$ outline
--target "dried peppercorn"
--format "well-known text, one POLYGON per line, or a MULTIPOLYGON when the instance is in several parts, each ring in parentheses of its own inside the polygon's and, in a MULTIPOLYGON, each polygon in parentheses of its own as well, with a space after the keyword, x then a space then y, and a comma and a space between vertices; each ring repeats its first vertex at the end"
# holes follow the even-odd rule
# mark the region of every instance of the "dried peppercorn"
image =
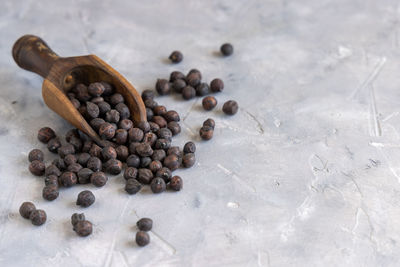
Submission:
POLYGON ((167 127, 171 132, 173 136, 174 136, 180 133, 181 132, 181 128, 178 122, 174 121, 170 121, 169 123, 168 121, 167 127))
POLYGON ((204 96, 208 94, 209 94, 210 91, 209 86, 207 83, 202 83, 198 84, 195 88, 197 97, 198 96, 204 96))
POLYGON ((231 56, 229 55, 233 54, 233 47, 230 43, 227 43, 223 44, 220 48, 220 52, 221 50, 222 55, 227 56, 231 56))
POLYGON ((58 159, 54 159, 52 163, 53 164, 60 170, 62 171, 66 169, 67 166, 66 165, 63 159, 61 158, 56 158, 58 159))
POLYGON ((144 101, 145 107, 152 109, 156 107, 157 105, 158 107, 158 103, 152 99, 147 99, 144 101))
POLYGON ((117 153, 117 159, 121 160, 121 161, 125 162, 129 155, 129 151, 127 147, 123 145, 121 145, 116 148, 115 149, 117 153))
POLYGON ((172 172, 166 167, 164 167, 162 168, 158 171, 157 172, 155 176, 158 177, 162 178, 167 184, 170 180, 172 176, 172 172))
POLYGON ((93 171, 91 169, 87 168, 83 168, 79 170, 77 174, 78 178, 79 185, 80 184, 86 184, 90 182, 90 178, 93 173, 93 171))
POLYGON ((193 153, 187 153, 183 156, 182 160, 182 164, 185 168, 189 168, 193 166, 195 163, 195 154, 193 153))
POLYGON ((215 121, 213 119, 209 118, 203 122, 203 126, 208 126, 214 129, 215 127, 215 121))
POLYGON ((60 183, 65 187, 70 187, 76 184, 77 184, 78 180, 76 174, 74 172, 68 171, 63 173, 62 173, 60 177, 60 183))
POLYGON ((190 153, 195 153, 196 149, 196 147, 194 143, 190 141, 188 142, 184 145, 183 151, 185 154, 190 153))
POLYGON ((181 190, 183 186, 183 182, 180 176, 173 176, 171 179, 170 184, 169 182, 169 187, 170 189, 175 191, 179 191, 181 190))
POLYGON ((167 139, 158 139, 155 143, 154 148, 157 149, 164 149, 164 150, 169 148, 171 144, 171 141, 167 139))
POLYGON ((154 90, 148 89, 147 89, 143 91, 141 95, 142 99, 143 99, 143 101, 150 98, 151 99, 153 99, 155 97, 155 93, 154 90))
POLYGON ((83 84, 78 84, 75 88, 76 98, 81 101, 83 102, 88 101, 90 100, 91 96, 89 95, 87 86, 83 84))
POLYGON ((29 166, 29 170, 33 175, 38 176, 42 176, 45 172, 45 165, 42 161, 36 160, 35 160, 31 162, 29 166))
POLYGON ((152 161, 153 160, 149 157, 141 157, 140 162, 140 167, 143 168, 148 168, 150 164, 152 161))
POLYGON ((171 140, 172 136, 172 131, 167 128, 160 128, 160 129, 157 133, 158 138, 166 139, 171 140))
POLYGON ((55 138, 50 139, 48 143, 47 142, 47 147, 49 151, 53 153, 57 153, 59 147, 60 148, 62 145, 59 139, 60 138, 55 137, 55 138))
POLYGON ((102 156, 103 160, 107 161, 107 160, 111 159, 115 159, 117 158, 117 154, 116 150, 112 147, 111 146, 107 146, 102 149, 102 156))
POLYGON ((58 187, 58 177, 55 175, 50 175, 46 177, 44 181, 45 181, 45 185, 47 186, 49 185, 53 185, 58 187))
POLYGON ((167 152, 167 155, 175 155, 179 158, 180 158, 184 155, 183 154, 179 147, 177 146, 172 146, 174 147, 170 147, 167 152))
POLYGON ((136 179, 137 177, 138 172, 136 168, 132 167, 127 167, 124 172, 124 178, 127 180, 132 179, 136 179))
POLYGON ((187 84, 195 88, 196 87, 201 83, 201 73, 197 71, 192 71, 191 73, 190 71, 186 77, 186 80, 187 84))
POLYGON ((64 145, 59 148, 58 149, 58 155, 62 158, 64 158, 66 155, 70 154, 74 154, 75 153, 75 149, 73 145, 71 144, 66 144, 64 145))
POLYGON ((31 211, 30 215, 29 219, 30 219, 32 224, 36 226, 38 226, 42 225, 46 222, 47 216, 44 210, 38 209, 31 211))
POLYGON ((39 149, 34 149, 30 151, 28 155, 29 162, 31 162, 35 160, 42 161, 44 160, 44 153, 39 149))
POLYGON ((64 157, 64 162, 68 165, 70 165, 77 162, 77 156, 76 158, 75 154, 69 154, 64 157))
POLYGON ((162 149, 155 149, 157 150, 153 150, 152 159, 154 160, 163 161, 163 160, 166 156, 166 152, 162 149))
POLYGON ((149 121, 150 129, 152 132, 157 132, 160 128, 160 126, 154 122, 152 120, 150 123, 149 121))
POLYGON ((137 127, 143 131, 145 133, 149 132, 151 130, 150 125, 147 121, 140 121, 137 125, 137 127))
POLYGON ((148 245, 150 241, 150 237, 147 232, 142 231, 138 231, 136 234, 135 240, 137 244, 137 245, 142 247, 148 245))
POLYGON ((82 221, 78 221, 73 227, 73 229, 79 236, 84 237, 85 237, 91 234, 92 232, 92 224, 90 221, 84 220, 82 221))
POLYGON ((158 79, 155 87, 158 94, 163 95, 169 94, 171 90, 171 86, 168 80, 164 79, 158 79))
POLYGON ((169 59, 172 61, 170 62, 176 63, 180 63, 183 59, 183 54, 179 51, 174 51, 170 54, 169 59))
POLYGON ((137 179, 140 183, 145 184, 150 184, 150 183, 153 178, 154 177, 152 172, 151 171, 151 170, 145 168, 142 168, 138 169, 138 174, 137 179))
POLYGON ((130 167, 138 168, 140 165, 140 159, 137 155, 133 154, 129 156, 126 161, 127 166, 130 167))
POLYGON ((99 82, 104 86, 105 89, 103 93, 103 96, 109 96, 113 94, 114 89, 112 85, 106 82, 102 81, 103 82, 99 82))
POLYGON ((104 98, 99 96, 97 97, 95 97, 91 99, 91 102, 97 105, 98 103, 103 102, 104 102, 104 98))
POLYGON ((163 165, 172 171, 173 171, 179 168, 180 164, 178 156, 174 154, 171 154, 166 157, 163 162, 163 165))
POLYGON ((67 169, 68 171, 76 173, 83 168, 79 163, 73 163, 67 167, 67 169))
POLYGON ((118 127, 121 129, 124 129, 128 131, 133 127, 133 122, 131 120, 127 119, 123 119, 118 123, 118 127))
POLYGON ((202 75, 200 71, 197 69, 191 69, 186 76, 188 76, 194 74, 198 75, 200 79, 202 79, 202 75))
POLYGON ((176 79, 172 84, 172 86, 175 92, 180 93, 182 93, 183 87, 184 89, 187 85, 185 80, 181 79, 176 79))
POLYGON ((73 106, 77 109, 79 109, 80 105, 81 107, 80 101, 75 98, 71 98, 70 100, 73 106))
POLYGON ((147 121, 151 121, 154 115, 153 110, 149 108, 146 107, 146 115, 147 121))
POLYGON ((78 163, 83 166, 86 166, 87 163, 90 158, 91 157, 89 153, 84 152, 84 153, 79 154, 77 160, 78 163))
MULTIPOLYGON (((119 122, 120 118, 120 114, 117 110, 113 109, 112 109, 106 113, 105 116, 105 121, 111 123, 115 123, 119 122)), ((121 104, 123 103, 118 103, 121 104)))
POLYGON ((144 134, 142 130, 138 128, 131 128, 128 133, 129 137, 129 142, 141 142, 143 138, 144 134))
POLYGON ((47 177, 51 175, 53 175, 57 176, 57 177, 61 175, 61 171, 59 169, 55 164, 50 164, 52 165, 47 166, 45 170, 45 176, 47 177))
POLYGON ((105 123, 105 120, 101 118, 96 118, 92 119, 89 123, 92 128, 96 131, 99 131, 101 125, 105 123))
POLYGON ((158 116, 164 116, 162 115, 166 114, 167 110, 165 106, 161 105, 156 106, 153 110, 154 114, 158 116))
POLYGON ((83 144, 82 148, 82 152, 84 152, 89 153, 89 152, 93 145, 94 144, 93 141, 89 140, 87 142, 86 140, 83 144))
POLYGON ((175 71, 171 72, 169 81, 172 82, 173 82, 178 79, 180 79, 184 80, 186 78, 184 74, 182 72, 178 71, 175 71))
POLYGON ((35 205, 31 202, 23 202, 19 209, 19 212, 22 217, 26 219, 29 219, 30 216, 33 211, 36 210, 36 209, 35 205))
POLYGON ((155 123, 161 128, 162 128, 166 127, 167 123, 167 122, 163 117, 159 116, 154 116, 152 120, 155 123))
POLYGON ((91 102, 86 102, 86 113, 91 119, 96 118, 98 117, 100 113, 99 108, 97 105, 91 102))
POLYGON ((74 137, 79 138, 79 134, 78 129, 74 129, 76 128, 68 130, 65 136, 65 140, 68 142, 70 141, 72 137, 74 137))
POLYGON ((122 169, 122 162, 116 159, 110 159, 105 163, 106 169, 106 170, 109 174, 116 175, 120 173, 121 173, 122 169))
POLYGON ((106 122, 101 125, 99 129, 99 134, 101 138, 106 139, 111 139, 113 138, 115 134, 115 130, 114 126, 109 123, 106 122))
POLYGON ((168 110, 164 116, 164 118, 168 121, 166 122, 176 121, 176 122, 180 121, 180 117, 178 113, 174 110, 170 110, 169 111, 168 110))
POLYGON ((206 96, 208 97, 204 97, 202 101, 202 105, 205 110, 209 111, 213 109, 217 105, 217 101, 215 97, 211 96, 206 96))
POLYGON ((87 107, 82 105, 78 108, 78 112, 86 119, 90 118, 89 117, 87 113, 87 107))
POLYGON ((97 97, 101 95, 102 95, 105 90, 105 88, 103 84, 99 82, 94 82, 96 83, 91 83, 88 87, 88 93, 93 96, 97 97))
POLYGON ((149 165, 149 169, 154 173, 155 173, 163 167, 162 163, 159 161, 152 161, 149 165))
POLYGON ((196 95, 196 90, 191 86, 187 86, 182 89, 182 97, 186 100, 188 100, 193 99, 196 95))
POLYGON ((95 197, 93 193, 92 192, 88 190, 85 190, 79 193, 77 198, 76 205, 78 205, 84 207, 88 207, 92 205, 95 201, 95 197))
POLYGON ((111 95, 109 103, 111 103, 111 105, 115 106, 120 103, 123 103, 124 102, 124 98, 121 94, 117 93, 116 93, 112 95, 111 95))
POLYGON ((101 155, 102 148, 96 144, 94 143, 93 143, 89 151, 89 153, 92 157, 96 157, 100 158, 102 157, 102 153, 101 155))
POLYGON ((213 129, 213 128, 208 126, 205 126, 201 127, 201 128, 199 132, 200 136, 203 140, 208 140, 212 139, 214 130, 213 129))
POLYGON ((105 185, 107 183, 108 179, 108 177, 102 172, 98 171, 93 173, 90 178, 93 185, 97 187, 101 187, 105 185))
POLYGON ((90 169, 95 172, 98 171, 100 171, 102 168, 102 164, 101 160, 97 157, 90 157, 88 161, 86 166, 90 169))
POLYGON ((239 107, 237 102, 233 100, 228 100, 230 101, 225 102, 222 109, 225 114, 229 115, 233 115, 237 113, 239 107))
POLYGON ((125 187, 125 191, 129 194, 135 194, 141 190, 142 186, 136 179, 131 178, 126 181, 125 187))
POLYGON ((210 88, 212 92, 219 92, 223 91, 224 87, 224 84, 222 80, 218 78, 214 79, 213 79, 210 84, 210 88))
POLYGON ((74 227, 75 226, 77 222, 81 221, 85 221, 85 215, 83 213, 79 214, 80 213, 74 213, 71 217, 71 223, 74 227))
POLYGON ((143 157, 147 157, 152 155, 153 153, 153 151, 151 147, 148 143, 142 143, 137 146, 136 147, 136 151, 139 156, 143 157))
POLYGON ((129 118, 131 114, 130 115, 130 111, 127 105, 123 103, 120 103, 115 106, 115 110, 118 111, 119 115, 120 115, 120 119, 127 119, 129 118))
POLYGON ((155 193, 160 193, 166 190, 166 185, 165 181, 161 178, 159 177, 155 177, 151 182, 150 187, 152 192, 155 193))
POLYGON ((99 113, 101 117, 102 116, 104 115, 111 110, 111 105, 108 103, 104 101, 97 104, 97 105, 99 109, 99 113))
POLYGON ((51 201, 56 199, 59 195, 58 186, 56 185, 47 185, 43 188, 42 193, 42 197, 47 200, 51 201))
POLYGON ((75 149, 75 153, 81 152, 80 151, 82 148, 83 144, 81 139, 76 137, 71 137, 70 142, 69 140, 69 144, 71 144, 74 148, 75 149))
POLYGON ((156 134, 152 132, 147 132, 149 133, 146 133, 143 139, 143 142, 149 144, 151 146, 153 146, 157 139, 157 135, 156 134))
POLYGON ((146 231, 146 232, 151 230, 153 225, 153 223, 152 219, 148 218, 140 218, 142 219, 138 220, 136 224, 138 229, 141 231, 146 231))
POLYGON ((54 131, 51 128, 47 127, 43 127, 38 131, 38 135, 37 136, 39 141, 47 144, 52 138, 56 137, 56 135, 54 131))

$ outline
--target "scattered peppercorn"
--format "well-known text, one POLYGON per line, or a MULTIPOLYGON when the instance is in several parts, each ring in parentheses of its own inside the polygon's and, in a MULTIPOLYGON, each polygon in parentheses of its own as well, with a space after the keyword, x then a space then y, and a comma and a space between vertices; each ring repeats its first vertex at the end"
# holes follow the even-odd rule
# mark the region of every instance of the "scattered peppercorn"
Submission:
POLYGON ((35 205, 31 202, 23 202, 19 209, 19 212, 22 217, 26 219, 29 219, 32 212, 37 209, 36 208, 35 205))
POLYGON ((219 92, 223 91, 224 87, 224 84, 222 80, 218 78, 217 78, 213 80, 212 80, 210 84, 210 88, 212 92, 219 92))
POLYGON ((142 247, 148 245, 150 241, 150 237, 147 232, 142 231, 138 231, 136 234, 136 236, 135 240, 137 244, 137 245, 142 247))
POLYGON ((193 153, 187 153, 183 156, 182 160, 182 164, 185 168, 189 168, 193 166, 195 163, 195 154, 193 153))
POLYGON ((174 154, 171 154, 166 157, 163 162, 163 165, 172 171, 173 171, 179 168, 180 164, 178 156, 174 154))
POLYGON ((208 126, 205 126, 201 127, 201 128, 199 132, 200 136, 203 140, 208 140, 212 139, 214 130, 213 129, 213 128, 208 126))
POLYGON ((215 121, 213 119, 209 118, 203 122, 203 126, 208 126, 212 128, 213 130, 215 127, 215 121))
POLYGON ((173 176, 171 179, 170 184, 169 182, 169 187, 170 189, 175 191, 179 191, 181 190, 183 186, 183 182, 180 176, 173 176))
POLYGON ((188 142, 184 145, 183 151, 185 154, 190 153, 195 153, 196 149, 196 147, 194 143, 190 141, 188 142))
POLYGON ((185 100, 189 100, 195 97, 196 95, 196 90, 191 86, 187 86, 182 89, 182 96, 185 100))
POLYGON ((53 153, 57 153, 58 149, 59 148, 60 148, 62 144, 61 143, 59 139, 60 138, 55 137, 55 138, 50 139, 48 143, 47 142, 47 147, 49 151, 53 153))
POLYGON ((179 79, 185 80, 186 77, 185 76, 182 72, 178 71, 175 71, 171 72, 170 76, 170 80, 168 81, 173 82, 176 80, 179 79))
POLYGON ((33 174, 37 176, 42 176, 45 172, 45 164, 41 161, 37 160, 33 160, 30 164, 29 167, 29 171, 33 174))
POLYGON ((141 190, 142 186, 136 179, 131 178, 126 181, 125 187, 125 191, 129 194, 135 194, 141 190))
POLYGON ((87 168, 83 168, 79 170, 77 174, 78 178, 78 180, 79 184, 86 184, 90 182, 90 178, 93 172, 91 169, 87 168))
POLYGON ((61 172, 57 166, 53 164, 52 164, 48 166, 47 166, 45 170, 45 176, 47 177, 51 175, 53 175, 57 176, 57 177, 61 175, 61 172))
POLYGON ((83 207, 88 207, 92 205, 95 201, 95 197, 93 193, 92 192, 88 190, 81 191, 78 195, 77 199, 76 204, 83 207))
POLYGON ((84 237, 85 237, 91 234, 92 232, 92 224, 90 221, 84 220, 78 220, 73 227, 73 229, 79 236, 84 237))
POLYGON ((71 223, 74 227, 75 226, 77 222, 81 221, 85 221, 85 217, 84 213, 78 214, 80 213, 74 213, 71 217, 71 223))
POLYGON ((164 79, 158 79, 156 83, 156 91, 161 95, 165 95, 170 93, 171 87, 169 81, 164 79))
POLYGON ((40 150, 38 149, 34 149, 29 152, 28 158, 30 162, 35 161, 33 160, 43 161, 44 157, 44 153, 40 150))
POLYGON ((46 177, 45 180, 45 184, 46 186, 50 185, 54 185, 58 187, 58 177, 55 175, 50 175, 46 177))
POLYGON ((165 181, 161 178, 159 177, 155 177, 151 182, 150 187, 153 193, 160 193, 164 191, 165 191, 166 187, 165 181))
POLYGON ((138 228, 140 231, 144 231, 146 232, 151 230, 153 225, 153 223, 152 219, 148 218, 140 218, 142 219, 138 220, 136 224, 138 228))
POLYGON ((110 159, 105 163, 106 169, 106 170, 109 174, 116 175, 120 173, 121 173, 122 169, 122 162, 116 159, 110 159))
POLYGON ((233 52, 233 47, 230 43, 227 43, 223 44, 220 48, 220 52, 221 50, 222 55, 226 56, 230 56, 233 52))
POLYGON ((51 201, 56 199, 59 195, 58 186, 56 185, 47 185, 43 188, 42 193, 42 197, 47 200, 51 201))
POLYGON ((74 172, 68 171, 63 173, 62 173, 60 177, 60 183, 65 187, 70 187, 76 184, 77 184, 78 180, 76 174, 74 172))
POLYGON ((154 90, 148 89, 144 90, 141 95, 141 96, 143 100, 143 101, 150 98, 151 99, 153 99, 155 96, 154 90))
POLYGON ((30 219, 32 224, 36 226, 38 226, 42 225, 46 222, 47 216, 44 210, 38 209, 31 211, 30 215, 29 219, 30 219))
POLYGON ((101 187, 105 185, 107 183, 108 179, 108 178, 103 172, 97 171, 99 172, 95 172, 90 176, 91 182, 92 184, 97 187, 101 187))
POLYGON ((54 131, 51 128, 47 127, 43 127, 38 131, 38 135, 37 136, 40 142, 45 143, 47 144, 52 138, 56 137, 56 135, 54 131))
POLYGON ((230 101, 225 102, 222 109, 225 114, 229 115, 233 115, 237 113, 239 107, 237 102, 233 100, 228 100, 230 101))
POLYGON ((97 157, 92 156, 92 158, 91 156, 87 162, 87 168, 92 169, 90 170, 97 172, 95 171, 100 171, 102 168, 102 164, 101 160, 97 157))
POLYGON ((153 175, 152 171, 146 168, 141 168, 139 169, 138 170, 138 174, 137 179, 140 183, 145 184, 150 184, 154 176, 153 175))
POLYGON ((210 90, 209 85, 206 83, 202 83, 198 84, 195 88, 197 97, 198 96, 204 96, 208 94, 209 94, 210 90))
POLYGON ((90 95, 98 97, 99 96, 103 94, 105 90, 105 88, 103 84, 99 82, 94 82, 96 83, 91 83, 88 87, 88 92, 90 95))
POLYGON ((202 101, 202 105, 205 110, 209 111, 213 109, 217 104, 217 101, 215 97, 211 96, 206 96, 208 97, 204 97, 202 101))
POLYGON ((182 61, 183 59, 183 54, 179 51, 173 51, 169 57, 170 60, 174 63, 178 63, 182 61))

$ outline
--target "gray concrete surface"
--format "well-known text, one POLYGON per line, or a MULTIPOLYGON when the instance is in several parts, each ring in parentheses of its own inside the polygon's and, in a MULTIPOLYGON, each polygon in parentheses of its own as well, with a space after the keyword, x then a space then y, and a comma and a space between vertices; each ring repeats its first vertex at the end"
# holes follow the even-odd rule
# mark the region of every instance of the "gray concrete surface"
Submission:
MULTIPOLYGON (((86 1, 3 1, 0 17, 0 266, 329 266, 399 266, 400 262, 400 114, 400 95, 399 2, 394 0, 214 1, 130 1, 116 0, 86 1), (70 126, 45 106, 41 97, 41 78, 18 68, 12 59, 10 52, 13 42, 25 33, 40 35, 59 55, 70 56, 94 53, 117 69, 141 91, 153 87, 157 78, 166 77, 175 69, 186 72, 193 67, 200 69, 206 81, 219 77, 225 81, 226 90, 217 96, 219 104, 215 112, 203 112, 200 99, 186 103, 177 97, 159 97, 157 101, 182 113, 184 130, 173 142, 181 146, 188 140, 195 140, 198 146, 197 163, 193 169, 176 171, 184 178, 184 190, 179 193, 151 194, 148 189, 134 197, 123 193, 123 177, 113 177, 104 189, 91 188, 98 201, 88 209, 78 209, 74 203, 81 186, 63 190, 55 202, 47 202, 41 198, 42 179, 28 173, 27 153, 34 147, 45 148, 36 140, 36 131, 43 126, 50 126, 62 135, 70 126), (18 215, 20 203, 30 200, 47 211, 49 219, 43 227, 35 227, 18 215), (139 249, 133 242, 137 217, 150 216, 154 221, 151 245, 139 249), (69 222, 70 214, 83 211, 94 224, 94 232, 89 238, 79 238, 73 232, 69 222), (215 118, 217 124, 214 139, 202 143, 197 134, 202 121, 209 117, 215 118), (221 113, 222 102, 233 98, 241 104, 239 114, 228 118, 221 113), (235 54, 229 58, 221 58, 216 53, 221 43, 228 41, 235 45, 235 54), (180 65, 170 65, 165 59, 173 49, 180 49, 186 57, 180 65)), ((46 153, 48 162, 54 156, 46 153)))

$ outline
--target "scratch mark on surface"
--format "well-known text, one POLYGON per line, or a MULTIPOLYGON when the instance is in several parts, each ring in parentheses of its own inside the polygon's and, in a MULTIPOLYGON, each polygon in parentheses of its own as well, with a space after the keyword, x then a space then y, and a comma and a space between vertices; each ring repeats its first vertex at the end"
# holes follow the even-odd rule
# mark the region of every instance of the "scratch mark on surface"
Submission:
POLYGON ((358 93, 358 92, 363 90, 375 80, 380 73, 387 60, 386 57, 383 57, 376 65, 373 70, 367 77, 361 85, 355 90, 353 92, 348 98, 348 100, 350 100, 354 98, 358 93))
POLYGON ((374 88, 372 84, 369 86, 370 100, 370 104, 369 102, 370 110, 370 115, 372 118, 372 122, 373 127, 369 127, 374 129, 374 133, 370 136, 374 136, 378 137, 381 136, 381 129, 380 124, 378 118, 376 103, 376 100, 374 92, 374 88))
POLYGON ((258 131, 262 134, 264 134, 264 129, 262 125, 255 115, 254 115, 248 111, 244 109, 241 110, 244 110, 247 115, 254 121, 256 122, 258 131))
POLYGON ((398 116, 400 113, 400 112, 394 112, 388 115, 388 116, 383 119, 382 118, 382 122, 385 122, 389 120, 393 117, 398 116))
POLYGON ((266 251, 260 251, 260 249, 257 253, 257 262, 258 266, 271 266, 270 261, 270 256, 269 252, 265 250, 266 251), (262 259, 264 258, 263 254, 267 255, 266 256, 266 263, 265 265, 265 260, 262 259))
POLYGON ((198 101, 198 99, 196 99, 192 106, 191 106, 189 110, 185 115, 182 120, 184 122, 189 115, 192 111, 196 105, 198 101))
POLYGON ((398 183, 400 183, 400 177, 397 173, 396 170, 395 170, 390 162, 389 158, 387 156, 382 150, 382 148, 378 147, 376 147, 377 151, 381 154, 388 166, 393 175, 396 177, 398 183))
POLYGON ((173 245, 163 238, 156 232, 152 230, 151 231, 162 243, 166 245, 167 250, 169 250, 169 251, 172 255, 176 254, 176 249, 173 245))
POLYGON ((254 192, 255 193, 257 192, 256 188, 246 181, 244 180, 233 172, 228 169, 224 167, 220 164, 217 164, 217 167, 221 169, 225 174, 230 176, 236 180, 237 182, 241 184, 250 191, 254 192))

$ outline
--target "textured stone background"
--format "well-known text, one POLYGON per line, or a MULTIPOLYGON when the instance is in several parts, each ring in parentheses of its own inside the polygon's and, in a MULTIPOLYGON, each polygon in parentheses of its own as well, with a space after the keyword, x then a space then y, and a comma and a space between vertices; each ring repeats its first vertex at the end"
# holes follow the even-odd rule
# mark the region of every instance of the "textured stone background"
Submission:
MULTIPOLYGON (((214 1, 125 1, 121 0, 83 1, 1 1, 0 17, 0 266, 345 266, 400 266, 400 140, 400 95, 399 2, 394 0, 214 1), (181 146, 188 140, 195 140, 198 146, 197 163, 193 169, 176 171, 184 178, 184 190, 179 193, 152 194, 147 190, 133 197, 123 193, 123 177, 112 178, 104 189, 91 188, 98 199, 93 207, 83 210, 73 204, 82 187, 63 190, 55 202, 47 202, 41 198, 42 179, 28 174, 27 154, 33 147, 45 148, 36 139, 36 131, 42 126, 51 126, 61 135, 71 127, 45 106, 41 97, 41 78, 18 68, 12 59, 10 51, 14 40, 26 33, 40 35, 61 56, 70 56, 94 53, 116 68, 140 91, 154 86, 156 78, 165 77, 175 68, 185 72, 194 67, 200 69, 207 81, 219 76, 225 81, 226 90, 217 96, 220 104, 215 112, 203 112, 199 100, 186 102, 177 97, 159 97, 157 101, 180 112, 183 118, 183 133, 173 142, 181 146), (18 215, 19 204, 28 199, 47 211, 49 219, 43 227, 34 227, 18 215), (153 217, 155 224, 151 244, 142 250, 133 243, 136 219, 143 216, 153 217), (72 232, 69 220, 71 213, 82 211, 95 225, 93 234, 87 238, 79 238, 72 232), (217 125, 214 137, 210 142, 200 142, 197 131, 207 117, 215 118, 217 125), (236 99, 242 107, 236 116, 228 118, 221 113, 222 102, 229 99, 236 99), (220 44, 227 41, 234 43, 235 55, 229 58, 220 58, 217 53, 220 44), (180 65, 171 65, 165 59, 173 49, 180 49, 186 57, 180 65)), ((53 157, 47 152, 49 162, 53 157)))

